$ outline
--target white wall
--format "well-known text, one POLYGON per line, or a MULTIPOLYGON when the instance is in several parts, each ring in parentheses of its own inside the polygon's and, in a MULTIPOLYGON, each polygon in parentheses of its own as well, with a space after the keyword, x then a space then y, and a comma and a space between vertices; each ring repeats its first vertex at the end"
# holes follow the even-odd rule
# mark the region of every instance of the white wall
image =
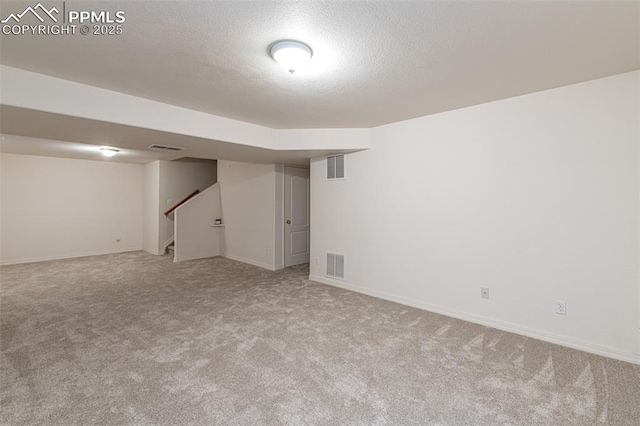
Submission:
POLYGON ((269 269, 279 269, 283 267, 281 263, 276 263, 276 258, 281 262, 282 258, 281 254, 276 257, 276 250, 282 250, 282 235, 276 234, 276 216, 281 213, 281 207, 276 207, 281 200, 277 201, 277 195, 281 190, 277 190, 279 179, 282 179, 281 173, 276 173, 280 168, 273 164, 263 165, 225 161, 218 161, 218 178, 221 186, 221 190, 224 227, 221 246, 222 255, 234 259, 269 269))
POLYGON ((2 264, 26 262, 142 249, 143 186, 143 166, 105 161, 93 161, 7 154, 0 154, 1 209, 1 227, 2 264))
POLYGON ((160 218, 159 213, 160 197, 160 191, 159 187, 160 179, 160 161, 155 161, 144 165, 144 180, 143 223, 143 249, 146 251, 156 255, 162 254, 162 247, 159 246, 160 237, 159 236, 159 224, 160 218))
POLYGON ((347 150, 364 149, 370 147, 370 129, 274 129, 188 109, 172 105, 19 69, 0 64, 0 92, 2 104, 16 107, 120 124, 209 139, 206 143, 225 141, 245 145, 283 151, 292 150, 343 149, 347 150))
POLYGON ((179 207, 175 211, 175 243, 174 260, 179 261, 206 258, 220 255, 220 244, 222 228, 213 226, 216 219, 222 217, 220 185, 214 184, 179 207))
POLYGON ((640 362, 639 326, 639 116, 640 72, 635 72, 375 128, 372 149, 346 156, 346 180, 326 181, 326 159, 312 160, 312 217, 311 278, 469 320, 635 362, 640 362), (344 282, 325 278, 325 259, 327 250, 346 254, 344 282), (566 317, 555 313, 555 299, 567 301, 566 317), (480 299, 480 286, 490 287, 490 300, 480 299))
POLYGON ((159 228, 158 251, 163 252, 166 242, 172 238, 174 233, 174 225, 173 218, 166 217, 163 213, 192 193, 196 189, 202 191, 217 182, 217 166, 215 161, 159 161, 159 205, 158 212, 159 228), (172 199, 172 204, 166 201, 172 199))
POLYGON ((284 201, 284 185, 285 177, 283 164, 276 164, 275 167, 275 226, 274 233, 275 237, 274 246, 274 269, 280 269, 284 268, 284 224, 285 220, 284 201))

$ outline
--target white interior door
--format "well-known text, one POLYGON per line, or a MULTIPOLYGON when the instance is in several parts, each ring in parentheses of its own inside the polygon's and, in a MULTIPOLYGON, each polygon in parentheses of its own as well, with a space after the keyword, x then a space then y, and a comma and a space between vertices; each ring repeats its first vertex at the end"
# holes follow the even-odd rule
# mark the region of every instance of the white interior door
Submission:
POLYGON ((285 213, 284 238, 284 246, 285 250, 284 263, 286 267, 309 262, 310 232, 310 212, 309 204, 310 202, 309 169, 290 167, 285 166, 284 171, 285 182, 284 183, 284 209, 285 213))

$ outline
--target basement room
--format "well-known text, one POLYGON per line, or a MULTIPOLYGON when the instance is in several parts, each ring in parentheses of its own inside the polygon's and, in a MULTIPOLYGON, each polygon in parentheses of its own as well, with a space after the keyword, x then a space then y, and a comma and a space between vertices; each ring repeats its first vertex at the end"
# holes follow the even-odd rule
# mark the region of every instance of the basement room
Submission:
POLYGON ((636 1, 54 1, 1 1, 0 8, 0 425, 640 425, 640 2, 636 1))

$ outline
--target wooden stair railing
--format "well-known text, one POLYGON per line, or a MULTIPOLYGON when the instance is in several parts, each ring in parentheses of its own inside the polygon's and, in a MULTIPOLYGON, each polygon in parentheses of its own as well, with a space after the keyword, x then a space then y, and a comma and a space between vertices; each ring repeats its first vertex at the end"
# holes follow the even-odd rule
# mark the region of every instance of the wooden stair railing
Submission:
POLYGON ((196 190, 193 192, 181 201, 172 207, 168 210, 164 212, 165 217, 166 216, 170 215, 173 211, 192 198, 200 192, 199 190, 196 190))

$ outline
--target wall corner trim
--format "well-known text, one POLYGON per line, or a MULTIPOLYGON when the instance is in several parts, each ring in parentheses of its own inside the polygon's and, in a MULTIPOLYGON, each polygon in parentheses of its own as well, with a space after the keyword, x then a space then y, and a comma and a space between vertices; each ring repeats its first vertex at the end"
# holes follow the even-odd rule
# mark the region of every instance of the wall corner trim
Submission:
POLYGON ((151 249, 143 248, 142 250, 150 254, 159 256, 164 254, 159 251, 151 249))
POLYGON ((193 255, 191 256, 186 256, 182 257, 174 256, 173 261, 176 262, 180 262, 194 260, 206 259, 210 259, 221 256, 219 255, 207 256, 206 254, 205 256, 199 255, 193 255))
POLYGON ((269 270, 274 271, 281 269, 285 266, 280 267, 280 265, 275 266, 257 261, 238 256, 226 254, 221 254, 221 256, 226 258, 232 260, 248 264, 265 269, 269 270))

